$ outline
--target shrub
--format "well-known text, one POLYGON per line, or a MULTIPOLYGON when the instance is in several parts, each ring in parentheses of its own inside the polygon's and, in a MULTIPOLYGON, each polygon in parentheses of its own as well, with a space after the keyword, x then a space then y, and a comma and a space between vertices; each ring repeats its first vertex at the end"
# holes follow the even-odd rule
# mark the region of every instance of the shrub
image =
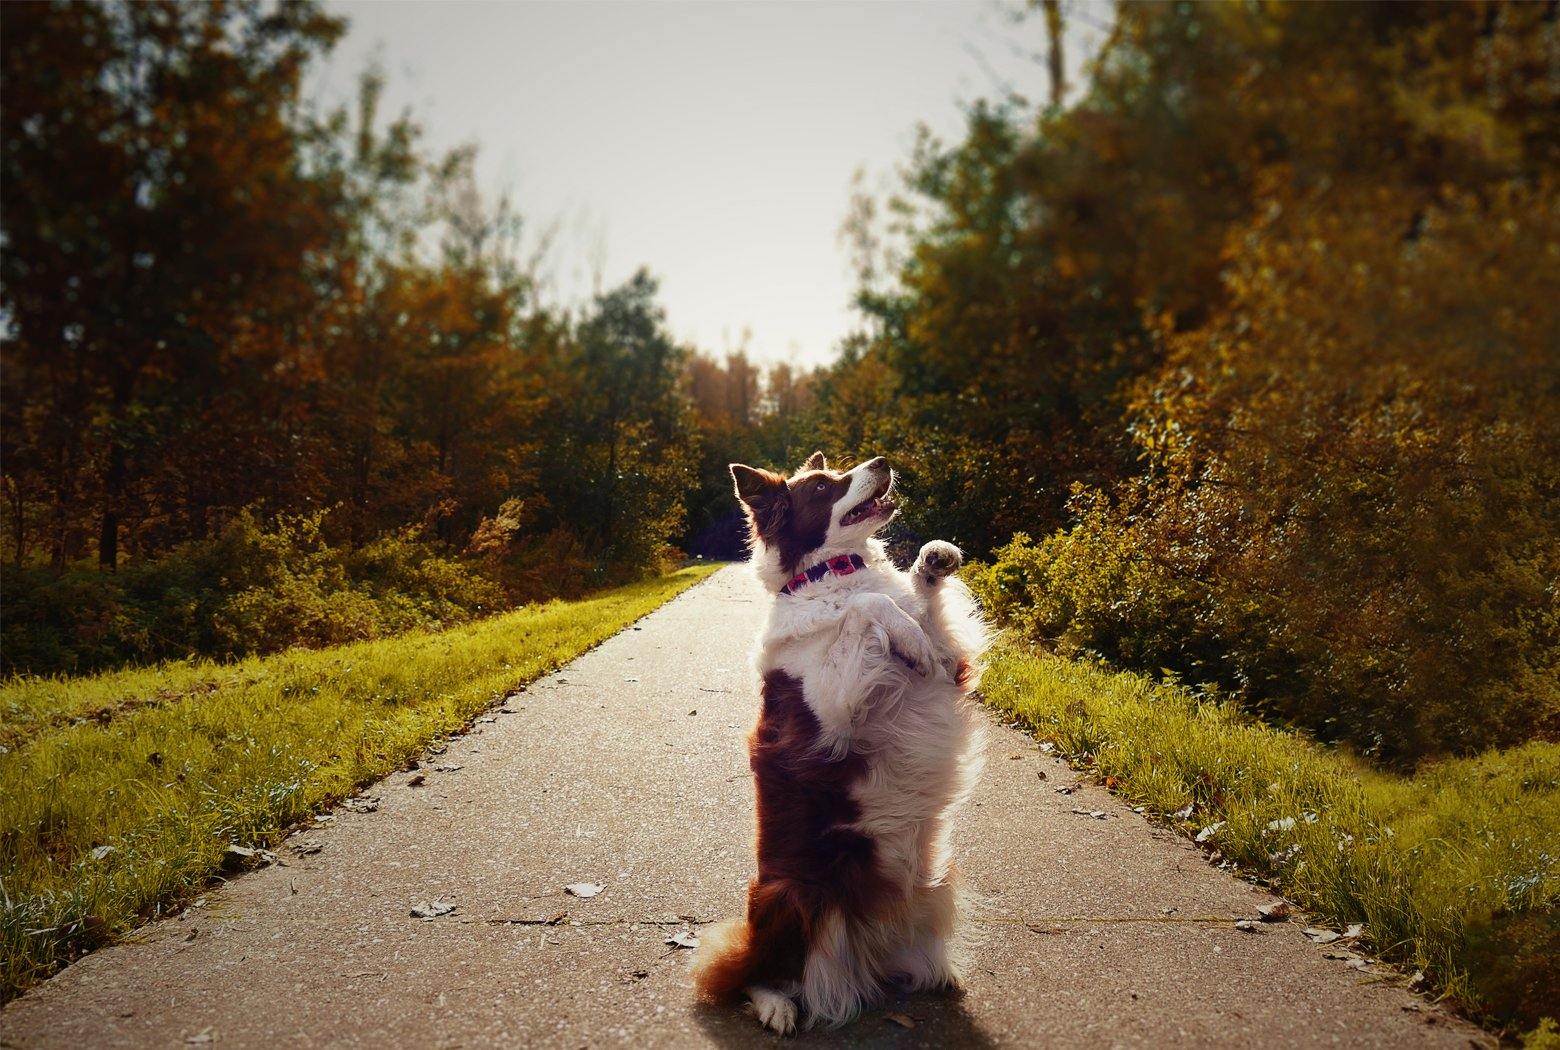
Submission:
POLYGON ((5 671, 44 674, 199 655, 227 658, 374 638, 421 626, 439 627, 460 623, 506 605, 503 588, 410 531, 388 534, 355 551, 329 545, 321 531, 323 514, 281 517, 266 527, 245 511, 213 539, 183 544, 161 557, 128 564, 112 575, 77 567, 57 575, 39 568, 7 569, 4 582, 3 655, 5 671))

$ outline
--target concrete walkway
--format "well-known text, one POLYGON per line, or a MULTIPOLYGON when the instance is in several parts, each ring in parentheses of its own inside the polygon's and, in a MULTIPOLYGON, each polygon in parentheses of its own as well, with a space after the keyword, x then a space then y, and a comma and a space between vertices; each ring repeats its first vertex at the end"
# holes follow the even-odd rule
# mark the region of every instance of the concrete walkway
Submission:
MULTIPOLYGON (((767 600, 739 567, 723 571, 554 675, 509 698, 503 710, 414 773, 398 773, 374 789, 377 811, 338 813, 278 851, 286 862, 237 879, 182 915, 80 961, 0 1013, 0 1045, 28 1047, 326 1046, 780 1046, 739 1011, 707 1013, 689 1005, 688 950, 665 943, 668 936, 738 912, 750 870, 751 790, 743 744, 757 698, 747 658, 767 600), (455 911, 432 920, 411 917, 415 903, 453 902, 455 911), (586 900, 565 895, 563 886, 586 881, 606 887, 586 900)), ((979 897, 977 966, 965 998, 903 998, 839 1033, 804 1033, 796 1045, 973 1046, 1465 1046, 1485 1038, 1390 983, 1327 958, 1290 923, 1242 933, 1231 924, 1273 898, 1210 867, 1191 845, 1149 824, 1098 788, 1076 783, 1076 776, 1022 733, 994 728, 986 776, 960 837, 960 864, 979 897)))

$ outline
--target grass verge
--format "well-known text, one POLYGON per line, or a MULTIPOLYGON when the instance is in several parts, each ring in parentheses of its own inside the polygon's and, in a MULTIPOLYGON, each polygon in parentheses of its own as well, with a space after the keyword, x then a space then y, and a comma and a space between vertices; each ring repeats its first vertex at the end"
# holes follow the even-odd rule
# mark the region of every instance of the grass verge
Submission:
POLYGON ((997 651, 981 686, 986 699, 1149 813, 1190 833, 1214 827, 1204 845, 1240 871, 1269 881, 1323 922, 1364 923, 1378 954, 1409 971, 1419 970, 1434 988, 1479 1019, 1522 1030, 1560 1013, 1555 992, 1560 983, 1560 745, 1540 742, 1466 759, 1439 762, 1410 777, 1382 772, 1357 759, 1255 721, 1232 704, 1180 687, 1010 646, 997 651), (1191 804, 1190 818, 1175 818, 1191 804))
POLYGON ((15 679, 0 690, 0 892, 0 1002, 7 1001, 75 956, 186 900, 222 869, 229 845, 273 846, 289 827, 403 765, 436 737, 458 730, 501 695, 562 665, 710 574, 714 567, 696 567, 575 601, 542 603, 443 632, 421 632, 318 651, 297 651, 230 664, 184 663, 80 678, 15 679))

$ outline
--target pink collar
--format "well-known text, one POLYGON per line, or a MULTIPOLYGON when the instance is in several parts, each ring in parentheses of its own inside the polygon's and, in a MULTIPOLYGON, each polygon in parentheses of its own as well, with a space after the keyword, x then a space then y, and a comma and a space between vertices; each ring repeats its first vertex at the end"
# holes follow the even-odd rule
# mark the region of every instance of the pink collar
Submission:
POLYGON ((808 583, 815 582, 830 574, 841 576, 849 575, 866 567, 865 560, 858 554, 852 553, 847 555, 840 555, 814 565, 798 573, 780 590, 781 594, 793 594, 808 583))

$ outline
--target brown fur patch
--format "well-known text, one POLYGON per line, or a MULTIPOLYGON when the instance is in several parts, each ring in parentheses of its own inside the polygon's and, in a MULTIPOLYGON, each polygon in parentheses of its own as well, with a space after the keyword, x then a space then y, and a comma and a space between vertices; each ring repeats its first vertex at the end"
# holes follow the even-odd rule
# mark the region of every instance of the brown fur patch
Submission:
POLYGON ((805 567, 802 562, 806 555, 824 544, 836 504, 850 490, 851 480, 848 476, 824 470, 814 470, 796 474, 786 484, 790 507, 785 526, 762 538, 777 549, 782 567, 789 575, 805 567))
POLYGON ((718 947, 701 963, 695 976, 700 998, 713 1003, 733 1002, 751 984, 776 984, 801 978, 808 948, 818 922, 833 908, 850 918, 880 915, 895 905, 896 889, 877 870, 873 839, 848 827, 860 814, 850 789, 867 772, 865 758, 855 753, 834 761, 818 751, 819 724, 803 699, 801 682, 779 670, 765 674, 761 717, 748 742, 757 796, 757 876, 750 882, 746 920, 741 929, 723 931, 718 947))
POLYGON ((737 494, 747 512, 751 534, 777 551, 782 569, 789 575, 799 570, 806 555, 824 543, 836 503, 849 491, 851 480, 846 474, 820 469, 805 469, 788 479, 772 471, 733 464, 730 469, 736 484, 737 494))

